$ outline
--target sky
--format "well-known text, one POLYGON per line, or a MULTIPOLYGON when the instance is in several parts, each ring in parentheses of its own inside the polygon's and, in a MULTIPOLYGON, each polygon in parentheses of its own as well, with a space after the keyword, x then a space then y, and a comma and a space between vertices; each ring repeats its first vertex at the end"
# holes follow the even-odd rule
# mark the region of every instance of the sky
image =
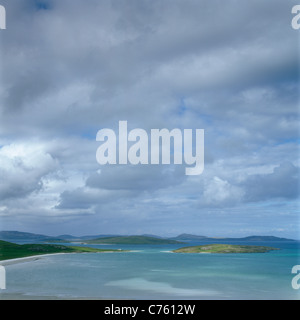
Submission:
POLYGON ((52 235, 69 234, 77 236, 91 234, 154 234, 164 236, 172 236, 184 233, 219 237, 226 236, 270 235, 300 239, 299 208, 299 31, 291 27, 293 0, 154 0, 0 0, 6 9, 7 29, 0 32, 0 230, 14 230, 52 235), (96 153, 99 143, 95 138, 99 129, 110 128, 118 132, 118 121, 127 121, 129 129, 141 128, 149 132, 154 128, 205 129, 205 158, 204 173, 196 176, 185 176, 185 165, 99 165, 96 160, 96 153))

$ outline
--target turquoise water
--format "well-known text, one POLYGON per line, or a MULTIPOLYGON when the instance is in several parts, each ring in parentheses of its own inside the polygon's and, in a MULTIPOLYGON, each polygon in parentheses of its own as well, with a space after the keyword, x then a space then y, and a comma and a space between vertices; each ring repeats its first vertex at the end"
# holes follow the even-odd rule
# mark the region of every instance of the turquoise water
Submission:
MULTIPOLYGON (((294 275, 291 272, 292 266, 300 264, 299 248, 299 242, 261 243, 246 243, 242 244, 268 245, 282 249, 268 253, 240 254, 177 254, 168 252, 183 245, 151 246, 95 246, 93 247, 107 248, 130 249, 134 252, 94 254, 96 253, 58 255, 42 258, 36 261, 6 266, 7 284, 7 290, 1 295, 18 293, 43 297, 84 298, 133 299, 257 299, 300 299, 300 290, 292 289, 291 282, 294 275)), ((193 242, 188 245, 206 244, 193 242)))

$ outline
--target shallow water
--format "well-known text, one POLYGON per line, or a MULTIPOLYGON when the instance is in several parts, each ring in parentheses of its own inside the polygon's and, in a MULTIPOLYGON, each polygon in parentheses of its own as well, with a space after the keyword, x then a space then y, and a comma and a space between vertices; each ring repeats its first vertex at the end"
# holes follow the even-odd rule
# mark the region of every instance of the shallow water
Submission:
MULTIPOLYGON (((123 253, 100 253, 72 254, 48 256, 32 262, 6 266, 7 282, 7 289, 1 293, 0 298, 15 296, 17 300, 21 293, 30 296, 50 298, 82 298, 117 299, 243 299, 300 299, 300 290, 292 289, 291 282, 294 275, 291 272, 293 265, 300 265, 299 242, 242 243, 252 245, 265 245, 280 248, 280 250, 266 253, 240 254, 177 254, 169 252, 184 245, 175 245, 153 246, 149 245, 137 246, 129 246, 114 245, 109 248, 128 249, 134 251, 123 253)), ((207 244, 194 242, 187 245, 207 244)))

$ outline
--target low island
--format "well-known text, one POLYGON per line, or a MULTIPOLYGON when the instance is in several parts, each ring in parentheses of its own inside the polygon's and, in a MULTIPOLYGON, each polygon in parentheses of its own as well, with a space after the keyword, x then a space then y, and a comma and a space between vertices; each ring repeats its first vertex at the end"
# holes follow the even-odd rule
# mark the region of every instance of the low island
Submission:
POLYGON ((239 245, 219 244, 208 244, 210 245, 205 245, 195 246, 185 247, 174 250, 171 252, 178 253, 220 253, 224 254, 229 253, 263 253, 268 252, 274 250, 279 250, 279 249, 271 247, 264 246, 244 245, 239 245))
POLYGON ((0 261, 12 259, 23 258, 33 256, 50 254, 65 253, 84 253, 119 252, 125 252, 121 250, 107 249, 102 249, 86 247, 74 246, 68 246, 52 244, 25 244, 21 245, 9 242, 4 241, 0 241, 0 261))

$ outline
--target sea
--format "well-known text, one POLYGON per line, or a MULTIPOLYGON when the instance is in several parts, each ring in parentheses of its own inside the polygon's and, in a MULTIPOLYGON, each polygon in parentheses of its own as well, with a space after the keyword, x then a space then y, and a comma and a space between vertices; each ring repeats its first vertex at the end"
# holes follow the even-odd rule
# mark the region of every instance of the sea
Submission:
MULTIPOLYGON (((129 252, 109 253, 99 253, 65 254, 46 256, 33 261, 6 266, 6 290, 0 290, 0 299, 21 299, 33 297, 41 299, 94 299, 149 300, 300 300, 300 289, 292 286, 292 281, 300 286, 300 280, 296 280, 297 274, 292 273, 293 266, 300 265, 300 241, 260 242, 240 242, 227 240, 226 243, 235 244, 272 246, 281 250, 264 253, 226 254, 192 254, 173 253, 172 250, 185 246, 200 245, 213 243, 209 241, 189 242, 185 244, 159 245, 89 245, 89 247, 118 249, 129 250, 129 252)), ((223 241, 213 241, 219 243, 223 241)))

